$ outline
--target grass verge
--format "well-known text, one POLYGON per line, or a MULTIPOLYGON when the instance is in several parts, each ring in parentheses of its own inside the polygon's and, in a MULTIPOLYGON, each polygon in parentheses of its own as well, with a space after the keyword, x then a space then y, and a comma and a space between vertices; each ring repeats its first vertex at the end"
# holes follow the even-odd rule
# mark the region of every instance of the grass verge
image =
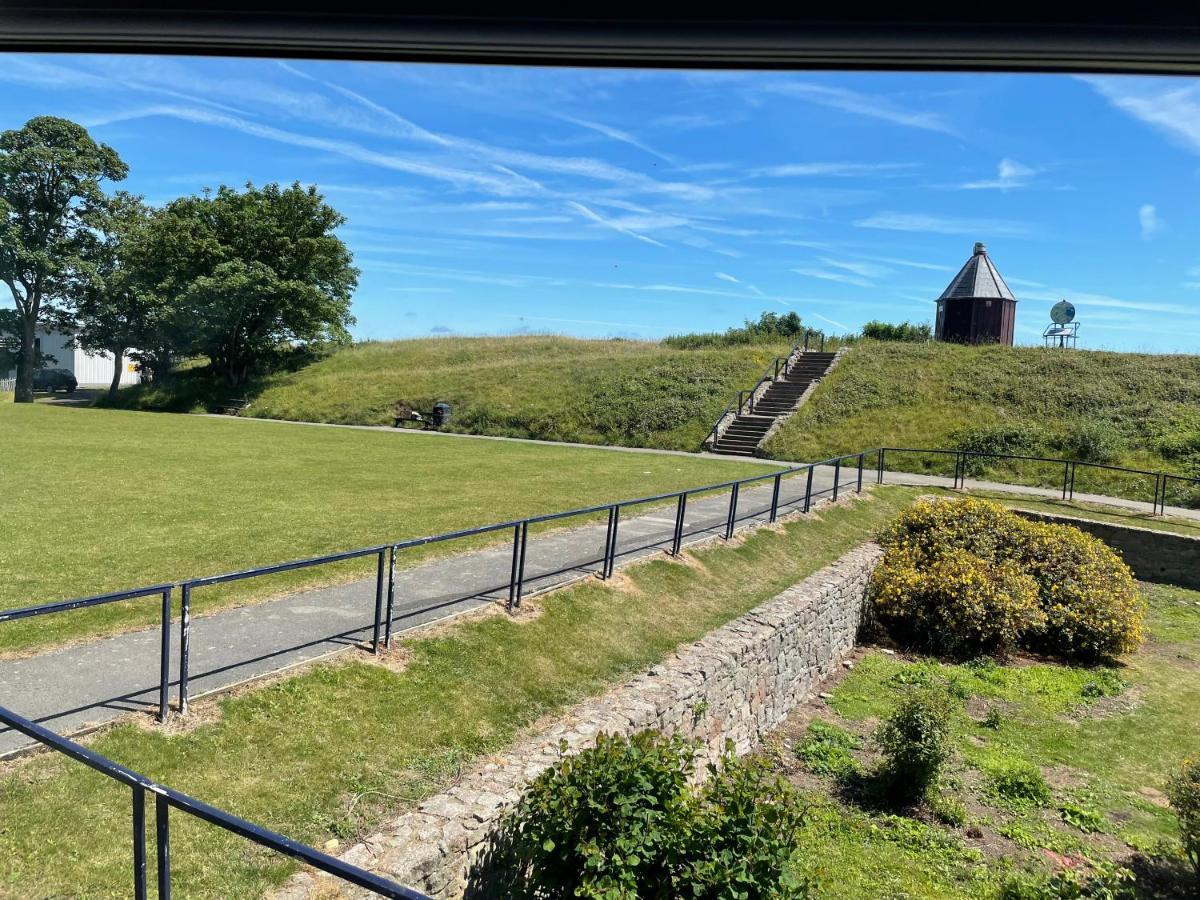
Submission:
MULTIPOLYGON (((506 747, 529 725, 607 687, 752 608, 869 538, 917 494, 915 489, 888 487, 772 529, 761 529, 732 544, 695 549, 688 565, 661 559, 630 566, 616 584, 584 583, 547 596, 540 615, 518 622, 500 615, 456 623, 437 636, 415 637, 402 645, 407 664, 401 672, 358 660, 326 665, 238 697, 201 705, 197 714, 213 718, 184 734, 166 735, 126 723, 94 739, 93 748, 129 767, 317 847, 332 839, 350 840, 444 785, 474 757, 506 747)), ((0 779, 0 891, 15 897, 46 895, 125 896, 128 892, 128 793, 66 759, 40 756, 10 764, 0 779)), ((180 897, 253 896, 286 878, 293 866, 206 826, 176 817, 172 853, 180 897)))

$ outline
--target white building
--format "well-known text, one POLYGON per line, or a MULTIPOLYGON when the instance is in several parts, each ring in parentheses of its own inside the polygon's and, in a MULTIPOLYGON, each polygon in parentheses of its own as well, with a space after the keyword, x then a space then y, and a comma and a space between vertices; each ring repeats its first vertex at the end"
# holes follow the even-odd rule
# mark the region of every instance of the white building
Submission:
MULTIPOLYGON (((46 361, 46 367, 64 369, 71 372, 80 386, 109 386, 112 380, 114 363, 112 354, 104 352, 92 354, 80 349, 69 347, 72 334, 39 328, 35 341, 39 352, 53 357, 53 361, 46 361)), ((141 380, 135 364, 126 356, 122 363, 121 386, 136 384, 141 380)), ((15 371, 0 372, 0 380, 15 377, 15 371)))

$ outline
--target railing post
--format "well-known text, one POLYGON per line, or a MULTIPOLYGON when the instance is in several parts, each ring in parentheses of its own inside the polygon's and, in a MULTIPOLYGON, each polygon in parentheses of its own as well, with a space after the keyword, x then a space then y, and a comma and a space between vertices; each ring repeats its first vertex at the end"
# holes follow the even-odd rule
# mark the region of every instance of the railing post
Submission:
POLYGON ((820 352, 824 352, 825 342, 825 336, 823 331, 820 336, 820 352))
POLYGON ((962 451, 957 451, 955 461, 955 469, 953 489, 957 490, 960 486, 960 480, 965 487, 965 453, 962 451))
POLYGON ((809 513, 811 506, 811 501, 814 473, 814 466, 810 464, 808 468, 803 513, 809 513))
POLYGON ((808 352, 809 348, 809 344, 811 332, 806 330, 804 337, 803 348, 803 352, 808 352))
POLYGON ((191 621, 190 617, 191 583, 184 583, 181 590, 181 622, 179 684, 179 713, 186 716, 188 709, 189 672, 190 656, 190 637, 191 621))
POLYGON ((612 524, 609 545, 606 556, 604 571, 604 578, 611 578, 615 569, 615 559, 617 551, 618 536, 620 516, 620 509, 619 505, 613 505, 610 509, 610 515, 612 524))
POLYGON ((738 500, 740 483, 735 482, 731 488, 730 500, 726 528, 725 539, 730 541, 734 532, 736 517, 736 511, 738 500))
POLYGON ((605 543, 604 542, 601 578, 606 580, 608 577, 608 562, 612 543, 616 512, 616 506, 609 507, 608 514, 605 543))
POLYGON ((510 579, 509 594, 507 608, 510 612, 514 608, 519 552, 520 554, 521 536, 521 529, 519 523, 514 526, 514 537, 510 579))
POLYGON ((685 520, 687 493, 680 493, 677 503, 676 520, 672 546, 672 555, 677 557, 680 556, 685 520))
POLYGON ((861 494, 863 485, 863 477, 865 453, 860 453, 858 457, 858 462, 857 485, 856 492, 861 494))
POLYGON ((1152 515, 1159 515, 1160 504, 1165 515, 1165 500, 1166 478, 1163 472, 1155 475, 1155 491, 1152 515))
POLYGON ((839 490, 840 473, 841 463, 841 458, 838 458, 834 464, 834 480, 832 496, 832 501, 836 502, 838 498, 839 490))
POLYGON ((396 546, 391 545, 389 554, 386 611, 384 638, 384 646, 390 650, 392 644, 392 633, 394 614, 396 546))
POLYGON ((134 890, 133 895, 136 900, 147 900, 145 821, 145 806, 144 799, 145 789, 139 785, 133 785, 132 790, 132 827, 133 849, 134 890))
POLYGON ((1062 491, 1062 500, 1066 502, 1068 494, 1068 487, 1070 476, 1070 470, 1071 466, 1070 462, 1064 462, 1064 475, 1062 491))
POLYGON ((524 520, 520 526, 519 553, 515 584, 515 592, 513 602, 514 607, 520 607, 522 597, 528 532, 528 520, 524 520))
POLYGON ((165 722, 169 711, 170 648, 170 628, 172 593, 172 588, 166 588, 162 594, 161 628, 160 663, 160 682, 158 719, 160 723, 165 722))
POLYGON ((157 876, 158 896, 159 900, 170 900, 171 892, 170 857, 169 812, 169 806, 165 796, 156 793, 155 798, 156 824, 156 842, 157 876))
POLYGON ((1075 462, 1072 462, 1068 495, 1069 499, 1073 500, 1077 466, 1075 462))
POLYGON ((882 485, 884 482, 885 456, 885 448, 880 447, 878 451, 877 458, 877 484, 882 485))
POLYGON ((385 592, 385 566, 386 550, 380 550, 377 555, 377 571, 372 642, 372 653, 376 655, 380 652, 383 612, 385 592))
POLYGON ((770 509, 769 522, 773 524, 777 518, 779 497, 780 495, 782 474, 777 474, 773 481, 773 485, 771 505, 770 509))

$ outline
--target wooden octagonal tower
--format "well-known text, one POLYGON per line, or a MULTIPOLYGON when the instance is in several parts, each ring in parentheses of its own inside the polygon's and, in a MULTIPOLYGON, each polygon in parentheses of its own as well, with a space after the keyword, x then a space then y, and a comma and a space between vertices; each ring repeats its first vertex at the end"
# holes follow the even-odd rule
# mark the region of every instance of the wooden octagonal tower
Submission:
POLYGON ((942 341, 973 344, 1001 343, 1011 346, 1013 342, 1017 300, 988 256, 985 244, 976 242, 972 255, 937 300, 935 339, 942 341))

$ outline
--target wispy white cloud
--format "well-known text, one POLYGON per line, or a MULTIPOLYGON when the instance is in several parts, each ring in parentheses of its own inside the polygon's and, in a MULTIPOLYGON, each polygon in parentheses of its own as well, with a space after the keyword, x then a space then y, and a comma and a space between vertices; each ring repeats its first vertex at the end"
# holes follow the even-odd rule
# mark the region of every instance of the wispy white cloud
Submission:
POLYGON ((826 266, 847 271, 863 278, 872 279, 877 279, 889 274, 890 270, 882 266, 867 262, 863 262, 832 259, 828 257, 821 257, 820 261, 826 266))
POLYGON ((818 313, 809 313, 814 318, 842 329, 847 332, 855 330, 849 325, 834 319, 824 316, 818 313))
POLYGON ((615 220, 607 219, 583 204, 576 201, 568 201, 567 205, 588 220, 617 232, 655 246, 666 247, 663 243, 647 236, 631 230, 625 227, 615 220))
POLYGON ((1026 237, 1034 232, 1029 225, 1019 222, 1001 220, 967 219, 915 213, 881 212, 855 222, 856 227, 909 232, 925 232, 982 236, 990 234, 1011 237, 1026 237))
POLYGON ((1138 219, 1143 241, 1150 241, 1164 229, 1165 224, 1160 217, 1155 206, 1147 203, 1139 207, 1138 214, 1138 219))
POLYGON ((1036 174, 1036 170, 1009 158, 1003 158, 998 165, 996 178, 965 183, 959 186, 966 190, 983 189, 998 189, 1004 191, 1026 186, 1032 177, 1036 174))
POLYGON ((1193 79, 1140 78, 1123 76, 1105 77, 1084 77, 1084 79, 1114 106, 1151 126, 1196 153, 1200 153, 1200 81, 1193 79))
POLYGON ((782 81, 769 84, 765 89, 770 93, 786 96, 903 126, 953 135, 957 132, 942 115, 934 112, 909 109, 882 95, 867 94, 844 88, 810 82, 792 81, 782 81))
POLYGON ((574 324, 595 325, 607 327, 618 327, 644 329, 648 327, 643 323, 633 323, 603 320, 566 318, 531 315, 502 314, 502 318, 526 321, 546 322, 564 324, 574 324))
POLYGON ((758 168, 751 171, 751 176, 762 177, 776 177, 780 178, 825 176, 836 177, 847 177, 906 172, 918 167, 917 163, 895 163, 812 162, 784 164, 758 168))
POLYGON ((715 278, 735 284, 741 284, 740 280, 734 276, 723 272, 715 272, 715 278))
POLYGON ((923 270, 934 271, 955 271, 954 267, 943 265, 894 257, 880 256, 864 256, 863 258, 874 260, 878 262, 923 270))
POLYGON ((796 273, 808 277, 824 280, 849 284, 864 287, 872 287, 872 282, 864 278, 845 272, 834 271, 812 267, 798 267, 791 270, 796 273))
POLYGON ((676 159, 661 152, 648 145, 631 133, 607 124, 568 116, 560 116, 563 120, 598 133, 613 140, 629 145, 659 159, 675 165, 676 159))

